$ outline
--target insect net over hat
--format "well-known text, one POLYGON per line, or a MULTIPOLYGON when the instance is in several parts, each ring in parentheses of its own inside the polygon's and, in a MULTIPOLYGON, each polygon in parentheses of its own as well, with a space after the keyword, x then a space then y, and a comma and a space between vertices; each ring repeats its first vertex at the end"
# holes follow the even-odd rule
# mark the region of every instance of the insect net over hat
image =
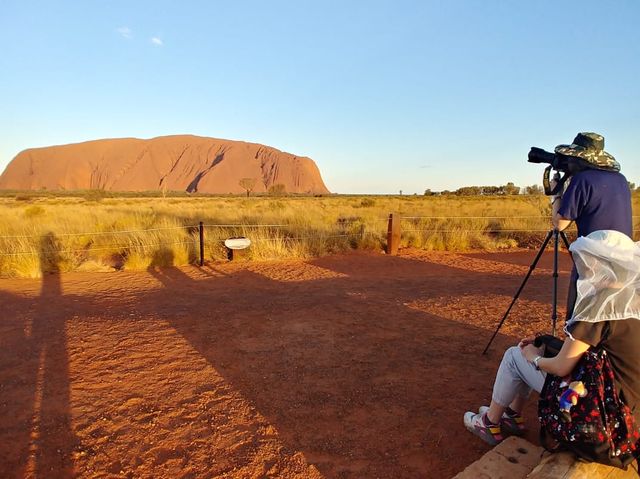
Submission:
POLYGON ((640 320, 640 245, 624 234, 614 230, 601 230, 593 232, 585 237, 579 237, 570 247, 578 274, 577 289, 577 297, 572 318, 567 321, 565 329, 576 321, 595 322, 635 318, 640 320))
POLYGON ((613 156, 604 150, 604 136, 591 132, 578 133, 571 145, 558 145, 554 150, 556 154, 577 158, 586 162, 592 168, 613 171, 620 171, 620 165, 613 156))

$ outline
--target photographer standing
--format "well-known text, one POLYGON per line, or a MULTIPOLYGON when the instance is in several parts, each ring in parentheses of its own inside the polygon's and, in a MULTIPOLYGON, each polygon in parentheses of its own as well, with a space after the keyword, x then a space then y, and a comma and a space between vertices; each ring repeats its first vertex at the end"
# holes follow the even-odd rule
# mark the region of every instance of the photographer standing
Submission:
MULTIPOLYGON (((604 151, 604 138, 596 133, 578 133, 571 145, 560 145, 555 148, 555 154, 566 157, 569 170, 570 182, 564 193, 552 196, 552 219, 554 227, 560 231, 565 229, 575 220, 579 236, 586 236, 594 231, 603 230, 612 230, 621 232, 631 238, 633 233, 630 189, 626 178, 619 172, 620 166, 613 156, 604 151)), ((575 266, 572 270, 567 301, 567 319, 571 318, 576 297, 577 272, 575 266)))
MULTIPOLYGON (((534 345, 531 339, 523 339, 519 345, 506 351, 496 376, 490 406, 480 406, 477 412, 468 410, 463 417, 465 427, 488 443, 494 445, 501 441, 505 434, 523 434, 525 426, 521 413, 531 390, 542 391, 547 373, 560 377, 569 375, 587 350, 593 346, 601 346, 610 354, 617 391, 640 425, 640 350, 637 346, 640 341, 640 309, 629 310, 630 303, 637 307, 637 299, 640 288, 640 245, 632 242, 631 194, 626 178, 619 172, 620 166, 610 154, 604 151, 604 137, 594 133, 579 133, 571 145, 559 145, 555 149, 554 161, 561 160, 571 181, 563 193, 552 197, 552 220, 555 228, 562 231, 575 220, 580 238, 572 246, 585 286, 581 288, 576 318, 573 318, 576 295, 578 274, 574 263, 569 289, 567 313, 566 338, 556 357, 543 357, 543 351, 534 345), (597 276, 580 257, 580 247, 586 242, 598 245, 599 263, 597 276), (620 275, 608 274, 608 267, 621 262, 635 275, 633 281, 620 282, 620 275), (591 304, 589 294, 601 290, 611 295, 596 304, 591 304), (634 260, 625 260, 630 254, 634 260)), ((557 190, 554 184, 550 191, 557 190)))

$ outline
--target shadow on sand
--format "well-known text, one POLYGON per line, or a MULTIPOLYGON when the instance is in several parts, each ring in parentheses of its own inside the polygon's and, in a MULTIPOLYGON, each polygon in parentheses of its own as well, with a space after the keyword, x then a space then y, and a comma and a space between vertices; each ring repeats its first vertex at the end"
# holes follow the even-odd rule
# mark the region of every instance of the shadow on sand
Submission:
MULTIPOLYGON (((307 265, 325 273, 324 277, 292 279, 285 274, 272 276, 248 269, 200 268, 198 281, 178 267, 158 267, 173 263, 171 250, 159 250, 147 271, 162 287, 136 292, 136 316, 164 320, 277 430, 288 456, 300 452, 326 478, 353 477, 424 477, 436 471, 447 477, 463 466, 460 459, 483 453, 483 446, 459 427, 462 410, 490 396, 490 383, 503 349, 519 338, 501 333, 488 357, 479 356, 498 317, 488 319, 488 328, 476 327, 436 311, 426 312, 407 306, 416 299, 453 298, 458 295, 485 295, 489 289, 510 297, 520 278, 469 271, 463 273, 447 266, 399 258, 370 255, 358 257, 345 267, 339 256, 314 260, 307 265), (192 314, 175 315, 176 303, 192 314)), ((4 418, 0 421, 0 470, 3 477, 70 477, 74 475, 73 455, 77 442, 71 426, 66 325, 75 312, 100 311, 101 322, 130 316, 126 304, 101 304, 97 297, 65 296, 58 272, 43 275, 41 290, 35 303, 21 296, 0 292, 7 319, 0 324, 6 346, 0 353, 0 404, 4 418), (26 362, 29 366, 28 377, 13 373, 26 362)), ((54 254, 56 238, 51 234, 42 237, 41 264, 55 271, 60 259, 54 254)), ((527 296, 542 303, 548 302, 548 285, 533 278, 527 296)), ((121 458, 124 469, 134 460, 126 456, 121 458)))
POLYGON ((0 394, 3 419, 2 438, 0 442, 0 455, 6 462, 0 464, 3 477, 30 477, 41 478, 74 476, 72 453, 77 441, 71 428, 69 396, 69 373, 66 330, 67 310, 61 284, 57 238, 52 232, 41 236, 39 248, 39 257, 42 280, 39 295, 34 301, 26 298, 8 297, 1 302, 10 308, 4 310, 2 354, 0 358, 1 389, 0 394), (15 371, 24 371, 25 362, 28 366, 28 375, 18 374, 15 371))

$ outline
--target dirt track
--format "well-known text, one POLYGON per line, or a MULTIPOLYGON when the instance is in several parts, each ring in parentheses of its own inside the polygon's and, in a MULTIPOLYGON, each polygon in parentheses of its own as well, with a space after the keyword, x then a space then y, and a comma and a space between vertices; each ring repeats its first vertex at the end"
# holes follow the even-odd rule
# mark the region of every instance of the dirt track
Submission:
MULTIPOLYGON (((44 477, 265 478, 439 478, 452 476, 489 449, 462 427, 462 412, 489 401, 492 378, 504 348, 529 334, 550 329, 551 251, 545 254, 487 357, 480 354, 525 275, 536 252, 467 255, 405 251, 398 257, 362 253, 314 260, 250 264, 227 264, 133 272, 49 275, 42 280, 0 280, 0 477, 44 477)), ((570 259, 562 255, 559 295, 562 319, 570 259)), ((528 426, 535 428, 534 402, 528 413, 528 426)), ((536 429, 527 437, 535 442, 536 429)))

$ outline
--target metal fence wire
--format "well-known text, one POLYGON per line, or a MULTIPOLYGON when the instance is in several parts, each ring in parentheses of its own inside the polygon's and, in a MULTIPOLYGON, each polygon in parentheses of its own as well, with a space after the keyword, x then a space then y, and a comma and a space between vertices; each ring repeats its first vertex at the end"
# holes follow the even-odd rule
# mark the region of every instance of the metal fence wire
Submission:
MULTIPOLYGON (((304 227, 290 224, 203 223, 141 229, 60 233, 50 232, 55 238, 89 238, 89 242, 82 247, 54 250, 60 254, 81 254, 89 251, 132 250, 182 245, 191 245, 200 241, 202 251, 205 229, 211 232, 216 229, 227 230, 228 234, 216 234, 212 239, 208 237, 206 243, 223 243, 230 235, 251 230, 256 232, 252 242, 256 243, 305 241, 312 239, 325 240, 339 238, 351 238, 364 237, 367 232, 384 236, 387 230, 381 224, 390 222, 390 217, 373 219, 366 223, 359 218, 355 219, 341 217, 336 222, 333 232, 316 232, 305 234, 304 227), (144 241, 144 236, 153 233, 164 233, 173 230, 182 230, 186 238, 176 241, 144 241), (115 240, 107 244, 100 244, 95 238, 111 237, 115 240), (263 237, 261 230, 274 229, 272 237, 263 237), (119 236, 135 237, 135 241, 122 242, 119 236), (355 222, 359 225, 358 231, 347 231, 355 222)), ((401 234, 411 233, 436 234, 476 233, 481 234, 538 234, 550 230, 539 225, 544 222, 550 226, 550 216, 533 216, 398 216, 401 234), (507 226, 518 222, 525 224, 521 227, 507 226)), ((0 257, 42 254, 42 246, 37 246, 37 240, 42 239, 43 235, 39 234, 0 235, 0 257), (21 242, 25 240, 34 242, 34 249, 11 251, 13 242, 21 242)), ((634 226, 638 226, 640 216, 633 216, 634 226)), ((640 233, 640 228, 634 228, 633 233, 640 233)))

